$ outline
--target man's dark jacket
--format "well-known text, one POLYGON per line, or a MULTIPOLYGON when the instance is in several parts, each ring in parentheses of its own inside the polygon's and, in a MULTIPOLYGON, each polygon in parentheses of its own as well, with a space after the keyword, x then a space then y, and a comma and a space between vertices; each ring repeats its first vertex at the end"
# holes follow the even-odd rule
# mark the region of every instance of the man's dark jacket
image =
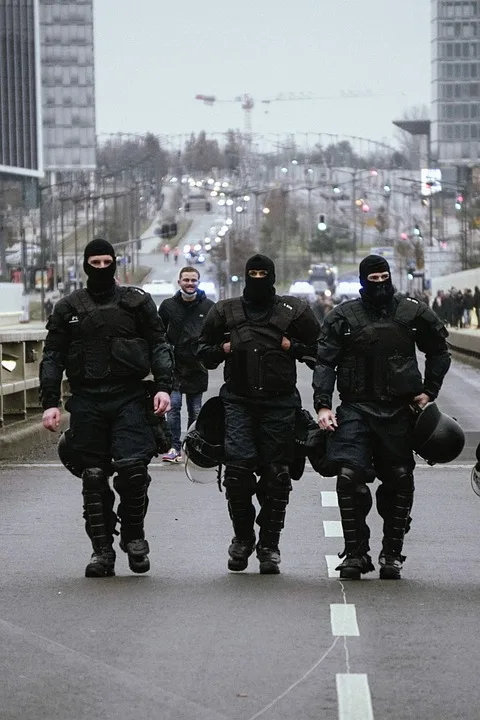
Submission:
POLYGON ((196 356, 198 341, 205 319, 214 302, 207 298, 204 291, 198 290, 195 299, 191 301, 183 300, 181 292, 177 292, 174 296, 163 301, 160 306, 159 313, 167 332, 167 338, 174 349, 175 359, 175 377, 174 388, 183 393, 196 394, 205 392, 208 387, 208 372, 196 356))

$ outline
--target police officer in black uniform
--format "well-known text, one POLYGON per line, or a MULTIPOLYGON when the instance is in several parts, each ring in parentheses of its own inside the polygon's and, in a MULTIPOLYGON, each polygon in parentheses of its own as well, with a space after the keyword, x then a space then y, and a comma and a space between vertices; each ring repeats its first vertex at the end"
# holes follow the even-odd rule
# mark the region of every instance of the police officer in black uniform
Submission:
POLYGON ((52 432, 58 429, 60 418, 59 405, 63 372, 67 374, 71 392, 65 408, 70 412, 70 427, 67 433, 68 445, 81 464, 84 512, 87 533, 92 541, 93 553, 84 573, 88 578, 114 575, 115 552, 113 548, 113 535, 117 518, 113 511, 114 497, 107 478, 114 468, 114 487, 120 497, 118 515, 121 524, 120 547, 128 556, 129 566, 133 572, 141 573, 149 571, 149 547, 144 535, 144 518, 148 502, 147 489, 149 482, 147 467, 156 450, 154 432, 147 418, 146 393, 142 380, 151 370, 154 384, 152 403, 154 414, 163 415, 170 407, 169 395, 173 381, 173 356, 154 302, 150 295, 137 288, 118 286, 115 281, 116 261, 113 245, 98 237, 85 246, 83 266, 88 279, 86 288, 74 292, 58 301, 47 324, 48 331, 40 368, 40 393, 44 410, 43 426, 52 432))
POLYGON ((244 297, 219 301, 209 312, 199 339, 198 355, 208 369, 213 369, 225 360, 224 375, 225 383, 219 392, 225 408, 225 449, 226 463, 224 481, 229 512, 235 535, 228 550, 228 569, 235 571, 245 570, 255 546, 261 574, 278 574, 280 560, 279 541, 291 489, 289 465, 293 455, 295 416, 300 400, 296 385, 296 360, 312 353, 311 345, 317 342, 319 327, 311 309, 304 300, 288 296, 277 296, 275 290, 275 268, 271 258, 258 254, 246 261, 244 297), (261 506, 256 522, 261 527, 257 546, 254 528, 256 510, 251 500, 255 493, 261 506))
POLYGON ((361 575, 374 569, 369 552, 369 529, 365 521, 373 503, 368 484, 376 477, 381 481, 376 493, 377 510, 383 519, 383 543, 379 559, 381 579, 399 579, 405 558, 402 554, 404 536, 409 526, 414 493, 413 427, 416 420, 411 405, 421 408, 437 397, 450 364, 446 340, 448 334, 443 324, 426 304, 413 298, 397 295, 392 284, 388 262, 382 256, 370 255, 360 262, 361 298, 339 304, 326 318, 319 343, 318 356, 313 378, 314 402, 320 428, 331 432, 328 443, 326 475, 337 475, 337 493, 345 543, 343 561, 338 568, 342 579, 360 579, 361 575), (332 397, 336 379, 341 402, 336 415, 332 408, 332 397), (417 364, 416 347, 425 354, 425 369, 423 379, 417 364))

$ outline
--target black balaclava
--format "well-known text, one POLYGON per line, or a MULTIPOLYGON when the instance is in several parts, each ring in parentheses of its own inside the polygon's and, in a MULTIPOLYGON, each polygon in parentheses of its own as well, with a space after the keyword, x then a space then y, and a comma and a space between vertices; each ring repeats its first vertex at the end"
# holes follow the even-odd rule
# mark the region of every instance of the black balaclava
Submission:
POLYGON ((266 256, 261 254, 256 254, 248 259, 245 268, 245 285, 243 295, 246 300, 256 305, 264 305, 269 303, 275 294, 275 290, 274 286, 275 280, 275 266, 272 260, 266 256), (248 270, 266 270, 268 274, 263 278, 258 277, 253 278, 248 275, 248 270))
POLYGON ((87 276, 87 288, 95 294, 107 293, 115 286, 116 260, 114 248, 109 242, 102 238, 96 238, 85 246, 83 268, 87 276), (96 268, 88 263, 88 258, 99 255, 110 255, 114 262, 105 268, 96 268))
POLYGON ((381 256, 372 254, 362 260, 359 267, 359 276, 361 287, 360 294, 367 299, 374 305, 378 307, 384 307, 389 303, 395 292, 392 282, 391 277, 382 282, 373 282, 367 280, 368 275, 372 273, 377 273, 390 272, 390 268, 386 259, 381 256))

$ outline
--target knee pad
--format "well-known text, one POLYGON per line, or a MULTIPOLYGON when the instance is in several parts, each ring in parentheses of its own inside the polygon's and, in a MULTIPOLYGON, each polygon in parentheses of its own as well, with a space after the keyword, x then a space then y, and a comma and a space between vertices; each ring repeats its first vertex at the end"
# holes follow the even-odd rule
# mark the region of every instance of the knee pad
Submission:
POLYGON ((256 482, 253 470, 244 467, 227 465, 223 484, 227 492, 233 493, 240 491, 254 493, 256 482))
POLYGON ((101 493, 109 490, 108 480, 108 476, 101 468, 88 468, 83 471, 82 476, 82 489, 84 494, 95 493, 101 493))
POLYGON ((271 463, 262 468, 261 477, 263 482, 266 486, 267 490, 271 491, 274 490, 292 490, 289 468, 288 465, 277 463, 271 463))
POLYGON ((372 506, 372 498, 370 490, 368 486, 365 482, 365 476, 363 471, 347 467, 341 467, 338 473, 336 489, 339 497, 353 495, 355 506, 362 508, 367 515, 372 506))
POLYGON ((395 491, 399 491, 413 493, 415 488, 413 472, 409 469, 403 466, 398 467, 391 468, 390 476, 394 485, 395 491))
POLYGON ((141 489, 147 489, 149 482, 149 477, 145 464, 137 462, 137 464, 131 466, 119 468, 113 482, 114 487, 118 494, 120 495, 141 489))
POLYGON ((336 488, 337 492, 341 494, 349 494, 357 492, 363 493, 369 489, 365 483, 365 477, 363 471, 362 471, 348 467, 341 467, 338 472, 336 488))

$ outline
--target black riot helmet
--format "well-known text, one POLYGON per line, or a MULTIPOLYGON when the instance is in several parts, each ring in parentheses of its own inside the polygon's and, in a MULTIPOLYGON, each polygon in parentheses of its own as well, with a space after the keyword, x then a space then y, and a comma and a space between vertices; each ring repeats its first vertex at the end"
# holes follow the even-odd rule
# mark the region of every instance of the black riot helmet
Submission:
POLYGON ((191 462, 199 468, 208 469, 220 466, 224 461, 224 435, 225 431, 224 408, 223 403, 219 397, 212 397, 204 403, 196 420, 189 429, 183 443, 183 450, 187 459, 185 466, 187 477, 194 482, 204 482, 208 481, 194 478, 188 470, 188 466, 191 462))
POLYGON ((302 409, 297 411, 295 422, 295 437, 294 460, 289 466, 291 478, 294 480, 300 479, 304 471, 306 457, 310 462, 312 467, 316 472, 321 473, 321 465, 326 453, 326 442, 327 432, 320 429, 309 411, 302 409))
POLYGON ((82 477, 83 468, 80 463, 78 457, 77 459, 69 446, 67 439, 66 433, 62 433, 59 440, 57 449, 59 457, 62 463, 69 472, 78 478, 82 477))
POLYGON ((436 404, 432 401, 419 414, 414 427, 414 451, 431 465, 438 463, 447 463, 457 458, 462 451, 465 444, 465 436, 463 430, 455 419, 441 412, 436 404))

